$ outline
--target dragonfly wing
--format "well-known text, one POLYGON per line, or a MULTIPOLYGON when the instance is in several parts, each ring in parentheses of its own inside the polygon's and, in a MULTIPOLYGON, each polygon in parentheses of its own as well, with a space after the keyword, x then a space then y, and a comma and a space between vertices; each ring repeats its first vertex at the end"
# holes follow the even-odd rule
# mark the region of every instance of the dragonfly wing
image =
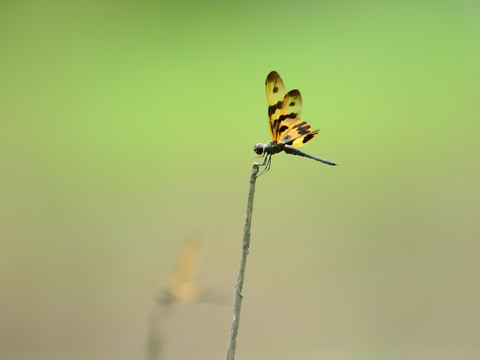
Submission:
POLYGON ((291 125, 283 138, 281 142, 284 144, 296 147, 304 145, 313 140, 317 134, 318 134, 319 130, 312 131, 311 127, 308 123, 303 120, 297 118, 289 125, 291 125))
POLYGON ((295 89, 286 93, 286 88, 281 78, 277 72, 273 71, 267 76, 266 83, 266 88, 268 105, 269 127, 272 139, 276 143, 281 143, 296 147, 304 145, 311 141, 318 134, 318 130, 312 132, 310 124, 300 119, 303 103, 300 91, 295 89))
POLYGON ((268 112, 269 128, 272 140, 275 140, 275 136, 277 128, 279 123, 278 119, 280 116, 283 103, 286 93, 286 89, 284 84, 280 76, 276 71, 271 71, 268 75, 265 82, 267 98, 268 106, 268 112))
POLYGON ((302 106, 302 98, 300 92, 297 90, 292 90, 287 93, 285 97, 281 108, 280 115, 276 121, 277 123, 275 128, 276 130, 274 134, 275 135, 274 140, 277 142, 282 142, 282 141, 290 130, 297 122, 301 114, 302 106))

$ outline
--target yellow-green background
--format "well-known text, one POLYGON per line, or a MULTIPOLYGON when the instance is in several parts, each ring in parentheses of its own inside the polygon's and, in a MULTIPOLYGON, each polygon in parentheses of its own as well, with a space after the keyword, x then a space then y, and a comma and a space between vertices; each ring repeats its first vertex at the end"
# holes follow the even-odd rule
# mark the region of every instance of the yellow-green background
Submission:
POLYGON ((237 355, 238 359, 474 359, 480 358, 480 227, 479 223, 480 5, 474 1, 337 2, 283 1, 101 1, 2 1, 0 9, 0 358, 7 359, 145 359, 149 317, 154 306, 152 285, 168 281, 184 238, 194 233, 205 241, 205 257, 198 279, 224 297, 224 304, 178 305, 164 325, 164 359, 224 359, 231 319, 231 302, 240 253, 247 190, 255 143, 268 141, 264 79, 270 70, 279 71, 289 89, 300 88, 304 102, 303 118, 321 133, 304 151, 339 162, 338 168, 283 154, 274 156, 271 171, 258 180, 237 355))

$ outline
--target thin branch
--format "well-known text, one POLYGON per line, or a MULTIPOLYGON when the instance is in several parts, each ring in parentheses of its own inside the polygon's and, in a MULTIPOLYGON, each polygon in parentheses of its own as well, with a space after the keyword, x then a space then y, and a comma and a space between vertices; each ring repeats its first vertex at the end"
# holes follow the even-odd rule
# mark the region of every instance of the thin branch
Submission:
POLYGON ((254 162, 252 166, 246 213, 243 236, 243 242, 239 270, 237 280, 235 287, 234 298, 233 315, 228 347, 227 360, 234 360, 236 347, 236 342, 239 326, 240 314, 243 295, 242 295, 244 280, 246 265, 246 259, 249 251, 250 241, 250 232, 253 208, 254 197, 256 180, 259 168, 259 163, 254 162))

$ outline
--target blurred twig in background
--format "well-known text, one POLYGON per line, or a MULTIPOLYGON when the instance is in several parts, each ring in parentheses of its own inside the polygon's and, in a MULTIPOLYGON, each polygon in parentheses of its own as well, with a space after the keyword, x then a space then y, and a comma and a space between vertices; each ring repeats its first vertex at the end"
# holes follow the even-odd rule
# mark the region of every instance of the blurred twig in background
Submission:
POLYGON ((148 342, 147 355, 147 360, 160 360, 162 352, 162 330, 166 315, 175 304, 196 303, 202 301, 208 293, 206 288, 195 283, 194 279, 198 271, 203 252, 203 245, 198 239, 192 238, 188 238, 185 242, 179 255, 175 270, 166 287, 156 292, 155 297, 156 303, 150 319, 150 329, 148 342))
POLYGON ((150 318, 149 329, 149 335, 147 347, 147 360, 161 360, 163 340, 162 331, 162 326, 164 323, 165 317, 168 311, 168 306, 164 306, 160 303, 156 303, 154 309, 151 314, 150 318))

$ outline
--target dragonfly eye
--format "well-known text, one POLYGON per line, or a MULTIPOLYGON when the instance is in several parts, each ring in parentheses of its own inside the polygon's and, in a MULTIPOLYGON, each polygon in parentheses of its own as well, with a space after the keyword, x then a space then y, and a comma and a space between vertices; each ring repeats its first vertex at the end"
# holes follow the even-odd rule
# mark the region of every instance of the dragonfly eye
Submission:
POLYGON ((263 144, 259 143, 254 146, 254 152, 258 155, 262 155, 264 150, 264 148, 263 144))

